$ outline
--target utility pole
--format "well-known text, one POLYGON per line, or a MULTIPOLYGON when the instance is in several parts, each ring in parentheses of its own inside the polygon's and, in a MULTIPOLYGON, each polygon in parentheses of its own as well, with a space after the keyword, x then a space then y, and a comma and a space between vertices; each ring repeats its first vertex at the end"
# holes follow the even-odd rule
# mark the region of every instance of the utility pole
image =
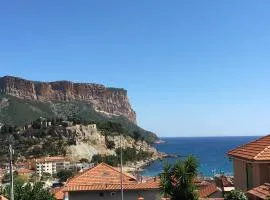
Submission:
POLYGON ((121 179, 121 200, 124 200, 123 189, 123 166, 122 151, 122 134, 120 134, 120 171, 121 175, 120 173, 121 179))
POLYGON ((12 161, 13 151, 12 144, 10 144, 9 147, 9 155, 10 153, 9 157, 9 161, 10 175, 10 200, 14 200, 14 190, 13 175, 13 165, 12 161))

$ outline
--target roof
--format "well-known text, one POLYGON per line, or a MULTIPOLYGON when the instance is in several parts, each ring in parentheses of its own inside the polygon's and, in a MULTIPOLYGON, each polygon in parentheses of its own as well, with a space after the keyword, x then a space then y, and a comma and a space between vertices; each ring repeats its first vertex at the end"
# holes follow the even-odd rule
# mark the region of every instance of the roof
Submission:
POLYGON ((26 169, 27 168, 24 168, 16 170, 17 173, 20 174, 30 174, 36 172, 34 170, 26 169))
POLYGON ((204 198, 209 197, 209 196, 217 191, 217 188, 215 183, 212 183, 204 181, 199 184, 195 184, 199 187, 199 196, 200 198, 204 198))
POLYGON ((267 135, 256 140, 241 146, 234 149, 228 152, 228 155, 232 157, 240 158, 249 160, 258 161, 270 161, 270 135, 267 135))
POLYGON ((270 184, 268 183, 264 183, 264 184, 257 187, 250 189, 252 190, 247 191, 247 194, 250 196, 257 197, 263 199, 264 199, 268 196, 270 195, 270 184))
MULTIPOLYGON (((118 169, 108 165, 103 162, 95 167, 88 170, 67 181, 66 185, 64 187, 64 191, 86 191, 115 190, 121 190, 121 173, 118 169)), ((158 179, 152 179, 148 181, 144 182, 138 182, 135 177, 131 175, 126 173, 122 173, 123 183, 123 190, 138 190, 155 189, 159 189, 159 183, 160 183, 158 179)))
POLYGON ((227 177, 223 175, 222 174, 221 179, 223 187, 233 187, 234 185, 231 179, 228 178, 230 177, 227 177))
POLYGON ((64 187, 59 188, 53 189, 52 193, 53 193, 55 198, 57 199, 55 200, 63 200, 64 198, 64 194, 65 196, 64 191, 64 187))
POLYGON ((35 161, 38 163, 50 162, 65 161, 66 159, 67 158, 60 156, 57 156, 53 157, 45 157, 36 159, 35 161))

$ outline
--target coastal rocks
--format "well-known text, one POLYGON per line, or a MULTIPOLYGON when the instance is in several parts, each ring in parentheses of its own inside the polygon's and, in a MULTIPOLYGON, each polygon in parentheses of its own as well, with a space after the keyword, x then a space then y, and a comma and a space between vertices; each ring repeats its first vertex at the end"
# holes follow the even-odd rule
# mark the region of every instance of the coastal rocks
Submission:
POLYGON ((84 101, 89 102, 94 109, 98 112, 108 115, 124 116, 134 123, 136 123, 136 114, 130 105, 126 90, 117 88, 107 88, 104 86, 99 84, 79 83, 75 83, 68 81, 44 82, 31 81, 15 77, 7 76, 3 77, 0 77, 0 93, 17 97, 17 98, 47 102, 72 101, 84 101))

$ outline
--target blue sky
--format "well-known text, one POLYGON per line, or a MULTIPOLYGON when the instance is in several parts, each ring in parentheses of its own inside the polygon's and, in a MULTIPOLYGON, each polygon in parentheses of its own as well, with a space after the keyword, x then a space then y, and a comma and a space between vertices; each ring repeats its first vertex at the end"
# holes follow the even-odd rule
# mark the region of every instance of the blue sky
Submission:
POLYGON ((85 0, 74 1, 60 0, 31 0, 23 1, 4 1, 0 3, 0 76, 9 74, 35 80, 51 81, 56 80, 70 80, 80 82, 94 82, 116 87, 122 87, 127 89, 132 104, 138 115, 138 124, 147 129, 154 131, 161 136, 212 136, 235 135, 262 135, 268 133, 270 129, 270 24, 269 1, 233 0, 224 1, 208 0, 181 1, 177 0, 164 1, 158 0, 139 0, 135 1, 117 0, 103 0, 99 1, 85 0))

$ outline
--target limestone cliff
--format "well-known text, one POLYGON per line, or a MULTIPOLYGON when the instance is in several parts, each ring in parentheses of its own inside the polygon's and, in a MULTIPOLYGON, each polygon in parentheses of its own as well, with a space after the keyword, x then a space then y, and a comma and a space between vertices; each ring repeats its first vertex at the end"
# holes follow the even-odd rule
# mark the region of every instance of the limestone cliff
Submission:
POLYGON ((104 86, 99 84, 81 83, 75 83, 68 81, 45 82, 31 81, 20 78, 9 76, 0 77, 0 94, 10 95, 22 99, 44 102, 56 102, 63 101, 67 102, 72 101, 85 101, 89 103, 95 110, 101 113, 108 115, 112 115, 123 116, 127 118, 134 123, 136 123, 136 114, 130 105, 126 90, 117 88, 108 88, 104 86))
MULTIPOLYGON (((76 145, 72 145, 67 147, 67 155, 70 159, 74 161, 78 161, 82 158, 86 158, 91 160, 92 156, 97 154, 108 155, 115 155, 115 149, 119 148, 121 144, 119 135, 111 136, 107 136, 107 140, 114 141, 115 145, 115 148, 110 150, 106 146, 105 137, 100 130, 97 129, 95 125, 74 125, 76 126, 66 127, 66 134, 75 138, 76 138, 76 145)), ((140 167, 149 161, 154 160, 160 157, 160 153, 155 148, 144 141, 136 141, 132 138, 128 136, 122 136, 122 145, 123 149, 130 148, 135 148, 138 152, 140 150, 153 153, 152 157, 145 161, 139 161, 136 163, 129 163, 128 167, 140 167)))

